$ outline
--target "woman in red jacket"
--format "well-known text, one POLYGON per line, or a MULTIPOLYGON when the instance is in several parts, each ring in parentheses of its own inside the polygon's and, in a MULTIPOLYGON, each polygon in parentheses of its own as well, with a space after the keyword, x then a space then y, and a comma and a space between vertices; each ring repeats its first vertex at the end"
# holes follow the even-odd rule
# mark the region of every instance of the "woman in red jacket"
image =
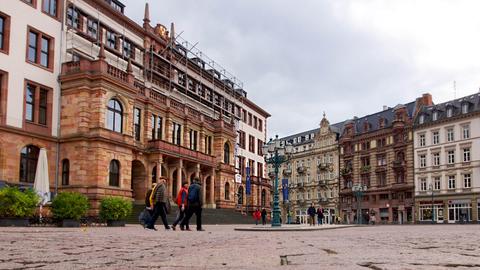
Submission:
POLYGON ((255 209, 257 210, 253 213, 253 215, 256 225, 258 225, 258 223, 261 217, 261 213, 259 209, 255 209))

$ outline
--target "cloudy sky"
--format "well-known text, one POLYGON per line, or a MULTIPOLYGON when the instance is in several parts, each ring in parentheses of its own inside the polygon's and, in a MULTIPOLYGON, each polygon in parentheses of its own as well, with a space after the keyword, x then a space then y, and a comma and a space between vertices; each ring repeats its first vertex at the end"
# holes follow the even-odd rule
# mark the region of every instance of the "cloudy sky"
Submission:
MULTIPOLYGON (((435 104, 477 92, 480 84, 480 1, 412 0, 385 1, 381 0, 235 0, 149 0, 152 24, 160 23, 168 26, 174 21, 177 33, 183 31, 182 37, 193 43, 199 42, 197 47, 243 81, 249 98, 273 115, 268 122, 269 137, 275 134, 284 136, 318 127, 324 110, 331 123, 376 112, 386 105, 392 107, 399 103, 409 102, 427 92, 432 94, 435 104)), ((139 23, 143 20, 144 0, 122 0, 127 5, 125 13, 139 23)))

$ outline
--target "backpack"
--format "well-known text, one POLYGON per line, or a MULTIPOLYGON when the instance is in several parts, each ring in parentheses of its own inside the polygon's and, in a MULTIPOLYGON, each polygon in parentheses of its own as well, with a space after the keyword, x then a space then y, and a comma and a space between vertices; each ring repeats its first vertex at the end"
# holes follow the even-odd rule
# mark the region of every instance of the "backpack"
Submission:
POLYGON ((199 188, 196 187, 199 185, 194 184, 190 186, 188 190, 188 199, 187 197, 188 202, 199 202, 199 188))

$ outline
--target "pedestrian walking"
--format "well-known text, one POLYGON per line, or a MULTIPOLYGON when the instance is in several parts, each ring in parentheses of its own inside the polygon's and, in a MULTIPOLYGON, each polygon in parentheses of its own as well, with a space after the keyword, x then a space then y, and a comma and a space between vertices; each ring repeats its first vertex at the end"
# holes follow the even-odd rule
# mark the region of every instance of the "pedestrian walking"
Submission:
MULTIPOLYGON (((179 209, 177 217, 172 226, 172 230, 176 230, 176 226, 184 219, 187 206, 188 186, 188 182, 184 181, 183 180, 182 185, 182 186, 179 192, 178 193, 176 200, 177 206, 178 204, 179 209)), ((190 230, 188 224, 187 224, 185 229, 188 231, 190 230)))
POLYGON ((186 215, 180 225, 181 231, 187 226, 188 228, 189 221, 193 214, 196 214, 196 219, 197 231, 203 231, 201 217, 202 211, 203 199, 201 193, 201 188, 199 179, 195 178, 192 183, 188 189, 187 202, 187 208, 186 215))
POLYGON ((262 224, 262 225, 266 225, 267 213, 266 209, 264 207, 261 212, 262 224))
POLYGON ((146 228, 149 229, 156 230, 155 226, 155 223, 159 216, 161 217, 163 223, 166 230, 170 230, 166 216, 166 212, 167 202, 168 198, 166 192, 166 179, 164 178, 160 178, 156 188, 155 189, 155 201, 152 219, 150 223, 146 228))
POLYGON ((307 209, 307 213, 309 217, 310 221, 310 226, 314 226, 315 224, 315 216, 316 212, 313 202, 310 207, 307 209))
POLYGON ((323 209, 320 207, 319 207, 316 212, 317 212, 318 225, 323 225, 323 217, 324 219, 323 209))
POLYGON ((253 217, 255 221, 255 225, 258 225, 260 219, 262 214, 261 213, 259 209, 258 208, 254 211, 253 216, 253 217))

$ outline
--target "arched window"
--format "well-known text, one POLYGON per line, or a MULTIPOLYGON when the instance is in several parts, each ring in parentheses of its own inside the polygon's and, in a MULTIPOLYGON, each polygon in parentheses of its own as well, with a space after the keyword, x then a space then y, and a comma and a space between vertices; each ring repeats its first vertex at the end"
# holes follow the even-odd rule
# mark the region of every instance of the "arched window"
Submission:
POLYGON ((110 162, 109 171, 109 185, 119 187, 120 171, 120 164, 118 160, 113 160, 110 162))
POLYGON ((62 162, 62 185, 69 185, 69 171, 70 167, 69 165, 69 161, 68 159, 64 159, 62 162))
POLYGON ((243 186, 240 186, 238 190, 238 204, 241 205, 243 204, 244 192, 243 186))
POLYGON ((264 189, 262 189, 261 196, 261 203, 262 207, 265 207, 266 205, 266 190, 264 189))
POLYGON ((230 164, 230 148, 228 143, 225 143, 224 148, 224 163, 226 164, 230 164))
POLYGON ((227 181, 225 184, 225 200, 230 200, 230 185, 227 181))
POLYGON ((21 150, 20 167, 20 182, 34 183, 35 175, 39 153, 40 149, 37 147, 32 145, 28 145, 21 150))
POLYGON ((447 117, 452 117, 453 115, 453 108, 452 107, 448 107, 447 110, 447 117))
POLYGON ((156 183, 157 181, 157 166, 154 166, 152 170, 152 183, 156 183))
POLYGON ((122 133, 123 123, 123 109, 119 101, 115 99, 111 99, 108 103, 107 120, 107 128, 113 131, 117 132, 122 133))

